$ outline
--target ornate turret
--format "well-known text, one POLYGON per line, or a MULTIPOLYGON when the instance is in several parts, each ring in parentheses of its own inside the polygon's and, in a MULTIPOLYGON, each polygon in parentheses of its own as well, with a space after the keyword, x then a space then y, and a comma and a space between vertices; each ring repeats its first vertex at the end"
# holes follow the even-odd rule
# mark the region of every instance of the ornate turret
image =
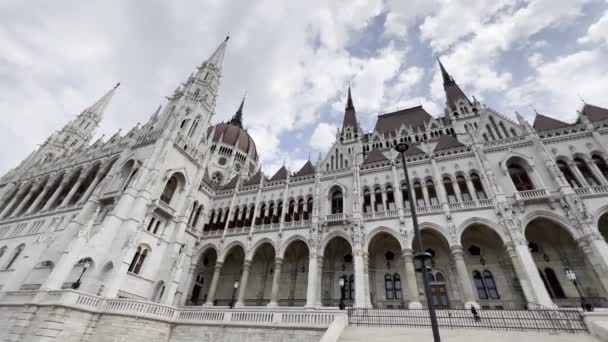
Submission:
POLYGON ((348 91, 347 102, 345 107, 345 111, 343 121, 342 129, 340 132, 341 138, 340 136, 341 141, 354 139, 358 138, 359 132, 359 127, 356 115, 356 112, 352 98, 351 89, 349 84, 348 91))

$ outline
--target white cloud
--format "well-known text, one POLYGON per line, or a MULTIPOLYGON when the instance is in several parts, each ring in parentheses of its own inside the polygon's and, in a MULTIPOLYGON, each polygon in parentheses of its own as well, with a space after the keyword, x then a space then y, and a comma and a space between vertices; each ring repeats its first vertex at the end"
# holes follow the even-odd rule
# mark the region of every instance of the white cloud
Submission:
POLYGON ((581 37, 578 41, 580 43, 602 43, 608 46, 608 11, 606 11, 600 19, 589 27, 585 36, 581 37))
POLYGON ((310 145, 317 150, 324 152, 326 152, 335 140, 337 128, 337 126, 333 124, 320 122, 316 127, 310 138, 310 145))

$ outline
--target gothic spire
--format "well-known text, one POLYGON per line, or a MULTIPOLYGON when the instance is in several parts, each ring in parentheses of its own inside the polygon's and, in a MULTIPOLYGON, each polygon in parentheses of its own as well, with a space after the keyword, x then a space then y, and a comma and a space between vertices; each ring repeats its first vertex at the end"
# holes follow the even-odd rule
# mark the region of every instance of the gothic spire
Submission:
POLYGON ((442 75, 444 86, 446 85, 455 83, 454 79, 451 76, 447 71, 439 58, 437 58, 440 68, 442 75))
POLYGON ((348 92, 348 97, 346 107, 345 109, 348 110, 355 110, 352 98, 351 91, 351 87, 349 83, 348 92))
POLYGON ((356 132, 358 129, 358 124, 356 115, 356 111, 353 103, 350 84, 348 88, 348 93, 347 102, 345 108, 345 112, 343 120, 343 126, 342 128, 343 134, 347 127, 351 127, 353 132, 356 132))
POLYGON ((229 123, 242 128, 242 119, 244 103, 246 96, 247 95, 244 95, 242 100, 238 109, 230 121, 231 122, 229 123))
POLYGON ((120 85, 120 83, 118 83, 104 95, 96 102, 82 113, 89 113, 93 119, 98 122, 102 120, 101 119, 105 110, 109 104, 116 90, 120 85))
POLYGON ((230 37, 228 36, 227 36, 224 41, 220 44, 209 58, 202 64, 212 65, 216 68, 221 70, 225 54, 227 43, 230 37))
POLYGON ((446 94, 446 103, 449 108, 456 108, 459 101, 463 100, 467 103, 471 104, 470 100, 467 97, 462 90, 458 85, 450 74, 449 74, 439 58, 437 58, 440 69, 442 74, 444 90, 446 94))

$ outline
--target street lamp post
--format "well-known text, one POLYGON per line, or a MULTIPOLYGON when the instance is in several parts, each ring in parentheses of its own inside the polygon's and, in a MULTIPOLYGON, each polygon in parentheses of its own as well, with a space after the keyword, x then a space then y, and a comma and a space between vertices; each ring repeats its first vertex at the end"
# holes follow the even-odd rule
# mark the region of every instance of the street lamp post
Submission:
POLYGON ((237 280, 235 280, 233 287, 233 291, 231 300, 229 306, 230 309, 234 308, 235 302, 235 298, 236 292, 239 287, 239 281, 237 280))
POLYGON ((344 298, 345 296, 344 291, 345 281, 345 277, 343 276, 342 275, 339 279, 339 283, 341 296, 340 297, 339 308, 340 310, 344 310, 345 308, 344 298))
POLYGON ((430 284, 427 274, 427 260, 430 260, 432 256, 428 253, 424 252, 416 211, 414 197, 412 193, 405 157, 405 153, 409 148, 408 144, 402 142, 395 146, 396 151, 400 154, 402 162, 408 194, 409 196, 410 209, 414 231, 414 239, 416 242, 418 251, 414 256, 415 258, 420 260, 422 267, 422 275, 425 291, 434 340, 434 342, 441 342, 438 326, 435 308, 432 300, 430 284))
POLYGON ((586 300, 578 284, 576 275, 574 271, 568 267, 565 268, 565 273, 568 279, 572 282, 576 289, 581 299, 581 306, 584 311, 592 311, 592 307, 591 305, 587 306, 586 300))
POLYGON ((77 290, 82 285, 81 280, 84 274, 91 265, 91 261, 87 259, 87 260, 84 261, 82 266, 83 268, 81 273, 76 281, 71 286, 71 288, 77 290))

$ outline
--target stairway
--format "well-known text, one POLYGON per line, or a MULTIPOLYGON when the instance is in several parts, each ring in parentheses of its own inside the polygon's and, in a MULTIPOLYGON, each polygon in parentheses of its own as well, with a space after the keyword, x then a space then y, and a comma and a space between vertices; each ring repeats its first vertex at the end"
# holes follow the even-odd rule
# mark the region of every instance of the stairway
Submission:
MULTIPOLYGON (((465 329, 441 329, 440 332, 442 342, 525 342, 599 342, 599 340, 589 334, 575 333, 547 333, 531 332, 509 331, 496 331, 465 329)), ((430 328, 424 328, 367 327, 347 326, 344 330, 338 341, 343 342, 403 342, 410 341, 433 342, 433 337, 430 328)))

